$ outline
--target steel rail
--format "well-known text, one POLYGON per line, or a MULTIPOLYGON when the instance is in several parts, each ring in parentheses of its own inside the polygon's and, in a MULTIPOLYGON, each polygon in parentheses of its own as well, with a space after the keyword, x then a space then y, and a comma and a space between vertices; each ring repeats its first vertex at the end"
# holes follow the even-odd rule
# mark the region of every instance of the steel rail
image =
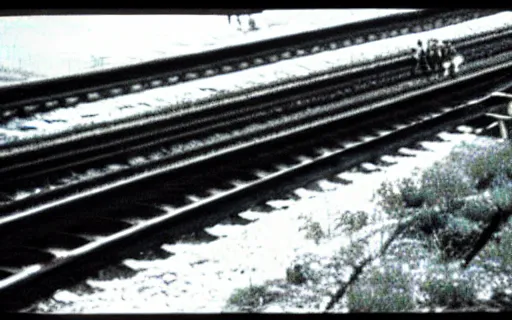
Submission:
MULTIPOLYGON (((184 161, 188 157, 195 154, 201 158, 202 149, 206 148, 210 148, 214 145, 209 145, 191 153, 184 154, 180 156, 168 157, 155 162, 147 163, 148 164, 132 167, 121 171, 108 174, 104 176, 84 181, 77 184, 72 184, 46 192, 39 194, 2 206, 1 210, 4 214, 13 213, 21 208, 36 207, 41 203, 53 199, 57 199, 61 198, 67 194, 69 189, 74 190, 92 187, 96 185, 106 183, 112 186, 111 179, 117 179, 121 178, 128 173, 137 174, 137 172, 152 170, 156 167, 160 166, 160 163, 164 164, 172 160, 178 164, 184 161)), ((8 224, 23 220, 26 215, 17 213, 11 215, 1 220, 8 224)), ((314 120, 314 117, 309 116, 302 120, 294 120, 296 126, 305 122, 307 127, 308 123, 314 120)), ((230 142, 221 142, 216 148, 222 148, 229 147, 230 142)), ((339 104, 343 109, 342 105, 358 104, 353 101, 343 101, 339 104)), ((280 127, 286 128, 290 124, 282 124, 280 127)), ((344 114, 350 114, 354 112, 350 111, 341 112, 344 114)), ((244 141, 251 137, 250 135, 239 141, 244 141)), ((258 133, 253 133, 252 136, 257 137, 258 133)), ((387 92, 388 96, 394 94, 391 92, 387 92)), ((365 108, 355 108, 357 111, 365 108)), ((374 99, 380 95, 373 95, 374 99)), ((184 163, 185 167, 191 163, 184 163)), ((485 55, 485 51, 482 51, 481 54, 485 55)), ((367 103, 371 102, 371 100, 366 100, 367 103)), ((330 113, 327 118, 331 117, 330 113)), ((399 87, 397 90, 401 90, 399 87)), ((276 137, 270 137, 271 139, 276 137)))
MULTIPOLYGON (((397 95, 390 94, 373 102, 362 100, 358 103, 362 106, 333 114, 328 112, 320 116, 308 116, 306 121, 297 120, 277 128, 282 131, 261 136, 261 133, 250 134, 238 143, 228 142, 219 143, 218 151, 206 153, 199 151, 191 153, 187 153, 170 163, 164 160, 130 168, 126 170, 84 181, 79 184, 82 191, 77 193, 68 191, 78 189, 78 185, 70 185, 64 188, 51 190, 46 193, 24 199, 14 204, 5 206, 1 208, 5 217, 0 218, 0 230, 5 234, 21 225, 34 224, 33 219, 55 215, 54 210, 58 207, 65 207, 78 200, 85 201, 117 189, 136 184, 141 182, 169 172, 178 172, 186 168, 203 165, 211 161, 220 161, 249 148, 253 148, 258 145, 265 145, 307 132, 313 129, 349 119, 361 114, 386 107, 391 104, 423 94, 462 82, 470 80, 482 75, 499 70, 509 68, 512 64, 510 52, 506 52, 497 57, 500 62, 496 65, 487 66, 484 70, 474 70, 449 81, 437 83, 433 85, 410 89, 397 95), (126 176, 127 172, 132 173, 130 177, 126 176), (24 209, 16 211, 21 208, 22 203, 24 209), (190 159, 192 153, 195 157, 190 159), (112 181, 114 177, 119 180, 112 181)), ((345 102, 341 101, 330 105, 343 106, 345 102)), ((213 148, 209 144, 208 149, 213 148)))
MULTIPOLYGON (((294 176, 307 174, 322 167, 328 171, 332 171, 335 163, 339 167, 348 168, 376 155, 368 150, 379 150, 379 152, 392 151, 401 146, 409 144, 415 140, 440 130, 448 125, 456 125, 484 113, 489 109, 495 107, 496 97, 488 95, 475 101, 446 109, 441 112, 427 112, 427 116, 408 124, 401 128, 393 131, 381 134, 368 141, 362 141, 347 147, 340 147, 336 150, 328 152, 258 179, 185 206, 174 211, 165 213, 141 223, 136 224, 123 230, 90 242, 70 251, 63 257, 55 259, 50 263, 40 266, 34 266, 0 281, 0 304, 6 309, 19 308, 20 303, 15 297, 35 283, 44 284, 44 277, 59 277, 63 271, 70 272, 71 268, 79 268, 88 263, 94 258, 98 259, 106 253, 111 253, 124 247, 128 244, 132 245, 142 237, 151 237, 165 228, 181 223, 185 220, 196 218, 204 214, 204 209, 208 207, 225 205, 242 197, 253 197, 269 187, 275 187, 276 181, 287 181, 294 176)), ((387 102, 393 104, 403 100, 398 97, 387 102)), ((470 75, 465 80, 477 78, 481 75, 470 75)), ((418 114, 426 111, 417 110, 418 114)), ((509 81, 506 87, 511 87, 509 81)), ((510 68, 511 62, 506 65, 510 68)), ((372 107, 377 107, 378 103, 372 107)))
MULTIPOLYGON (((257 99, 269 94, 278 93, 286 94, 286 91, 301 87, 308 83, 315 83, 326 80, 331 77, 343 75, 347 77, 356 73, 365 74, 372 73, 375 67, 379 70, 393 63, 413 63, 409 52, 397 52, 395 54, 372 61, 368 61, 346 68, 337 68, 333 70, 319 72, 297 79, 291 79, 281 82, 264 85, 232 93, 213 99, 201 99, 193 103, 178 104, 169 110, 146 114, 142 120, 139 116, 130 118, 120 119, 110 122, 108 126, 102 123, 76 128, 72 130, 34 138, 27 141, 19 141, 0 147, 0 159, 18 155, 22 158, 28 155, 38 155, 41 150, 51 146, 61 144, 64 148, 66 144, 91 137, 105 136, 123 130, 128 134, 130 129, 134 135, 146 125, 153 125, 162 120, 174 118, 187 122, 187 117, 197 117, 207 112, 215 112, 214 108, 225 107, 230 104, 243 103, 248 99, 257 99)), ((511 33, 511 28, 502 28, 485 33, 452 40, 454 45, 464 47, 476 44, 481 41, 498 37, 505 37, 511 33)))
MULTIPOLYGON (((121 131, 114 126, 108 128, 99 136, 98 132, 89 132, 89 138, 92 142, 87 143, 85 135, 73 135, 64 139, 65 143, 59 145, 59 140, 46 143, 39 143, 14 149, 9 153, 2 155, 0 173, 3 177, 4 183, 8 182, 10 178, 29 177, 36 168, 45 172, 55 171, 59 168, 69 167, 73 164, 83 163, 90 157, 94 158, 107 157, 109 150, 126 150, 125 144, 131 147, 140 143, 141 139, 148 141, 154 140, 163 135, 169 136, 173 131, 182 136, 187 135, 187 131, 194 130, 194 126, 204 128, 205 122, 200 119, 204 117, 213 117, 220 121, 225 113, 240 114, 250 108, 255 111, 261 110, 263 103, 268 103, 267 109, 283 100, 297 99, 298 92, 304 93, 345 80, 351 91, 355 93, 357 82, 364 88, 370 88, 379 84, 374 79, 379 72, 389 73, 391 68, 411 66, 412 62, 411 57, 405 56, 384 62, 372 63, 362 68, 356 68, 323 74, 304 81, 298 81, 275 87, 271 90, 253 93, 253 97, 260 96, 256 101, 245 107, 247 95, 241 95, 242 100, 238 103, 232 99, 196 107, 194 113, 189 109, 181 114, 171 114, 155 119, 143 119, 144 125, 148 130, 138 125, 123 123, 121 131), (356 80, 354 86, 350 85, 350 78, 369 77, 356 80)), ((510 42, 510 34, 512 30, 505 30, 501 32, 494 32, 477 39, 459 40, 459 48, 462 52, 479 43, 493 40, 500 41, 500 45, 504 46, 510 42)), ((324 90, 326 95, 337 88, 324 90)))
MULTIPOLYGON (((162 163, 178 162, 191 156, 197 154, 199 155, 209 148, 223 148, 227 145, 237 142, 238 140, 243 141, 259 135, 259 131, 263 132, 268 129, 262 128, 262 129, 249 135, 245 135, 238 138, 233 137, 230 141, 214 143, 203 146, 198 149, 183 154, 167 156, 158 160, 152 161, 116 172, 107 173, 104 177, 94 178, 88 182, 84 181, 69 186, 74 189, 86 185, 92 185, 103 182, 107 176, 123 176, 127 172, 133 172, 145 170, 149 170, 162 163)), ((357 105, 363 103, 369 103, 373 100, 401 93, 404 87, 397 86, 392 89, 377 90, 370 94, 371 98, 360 99, 354 98, 350 98, 337 103, 338 105, 336 113, 350 112, 350 109, 358 109, 357 105)), ((208 127, 200 129, 195 132, 186 133, 179 137, 168 137, 158 141, 150 141, 139 146, 131 146, 117 152, 111 156, 122 155, 128 152, 139 152, 150 147, 155 147, 164 143, 195 134, 199 136, 210 133, 208 132, 217 125, 227 130, 234 125, 228 122, 224 123, 217 123, 212 127, 208 127)), ((55 198, 65 190, 68 186, 63 186, 21 200, 10 203, 1 207, 1 212, 4 214, 11 212, 20 206, 29 207, 36 205, 33 201, 41 201, 46 197, 55 198)), ((272 131, 281 128, 285 128, 290 125, 295 125, 300 122, 307 123, 311 121, 322 114, 301 116, 301 109, 297 107, 292 108, 292 114, 296 113, 299 117, 294 119, 293 122, 284 122, 278 127, 273 127, 272 131)), ((257 121, 259 116, 263 121, 273 114, 264 114, 257 116, 246 110, 245 113, 249 112, 249 116, 236 121, 244 123, 257 121)), ((308 103, 321 104, 332 103, 331 101, 313 100, 308 103)), ((430 82, 425 82, 422 86, 429 86, 430 82)), ((28 179, 35 176, 27 174, 28 179)), ((332 114, 334 111, 329 111, 328 115, 332 114)), ((291 101, 296 100, 292 96, 291 101)), ((313 94, 320 94, 317 92, 313 92, 313 94)), ((193 139, 193 135, 188 139, 193 139)))
POLYGON ((266 40, 165 59, 156 60, 134 65, 113 68, 76 75, 38 81, 0 88, 0 109, 4 121, 16 115, 20 116, 32 114, 40 110, 111 97, 120 94, 211 76, 276 62, 280 60, 346 46, 399 35, 424 31, 492 14, 500 10, 462 9, 451 11, 433 10, 429 9, 397 14, 366 21, 362 21, 339 26, 266 40))

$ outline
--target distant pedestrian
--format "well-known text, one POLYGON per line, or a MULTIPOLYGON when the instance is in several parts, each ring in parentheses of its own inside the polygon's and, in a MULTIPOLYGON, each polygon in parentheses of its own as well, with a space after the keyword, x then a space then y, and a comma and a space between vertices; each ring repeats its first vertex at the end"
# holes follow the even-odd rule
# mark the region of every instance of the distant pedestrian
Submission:
POLYGON ((419 46, 415 49, 413 49, 413 54, 414 52, 416 62, 416 66, 414 70, 415 73, 423 73, 430 72, 431 68, 427 60, 427 55, 426 51, 423 46, 422 40, 418 40, 417 45, 419 46))
POLYGON ((249 25, 250 31, 255 31, 259 29, 256 25, 256 23, 254 19, 250 14, 249 17, 249 25))
POLYGON ((449 49, 447 44, 449 43, 446 41, 441 41, 441 46, 440 44, 441 50, 441 52, 443 61, 447 60, 449 55, 448 52, 449 49))
POLYGON ((238 24, 238 29, 241 29, 242 25, 240 18, 240 15, 236 14, 228 14, 228 22, 231 26, 231 20, 233 16, 237 16, 236 17, 238 24))
POLYGON ((450 76, 454 77, 459 71, 459 66, 463 63, 464 59, 457 51, 451 42, 446 41, 444 44, 444 51, 443 49, 444 57, 443 65, 444 73, 444 77, 450 76))
POLYGON ((457 52, 457 51, 451 42, 446 42, 446 49, 447 55, 449 59, 454 59, 458 53, 457 52))
POLYGON ((447 77, 449 75, 450 69, 452 65, 452 58, 450 54, 450 50, 449 43, 445 41, 441 42, 442 62, 442 66, 444 71, 443 76, 443 77, 447 77))
POLYGON ((441 47, 437 39, 431 39, 428 41, 427 58, 427 59, 435 75, 440 76, 440 72, 442 69, 442 56, 441 47))

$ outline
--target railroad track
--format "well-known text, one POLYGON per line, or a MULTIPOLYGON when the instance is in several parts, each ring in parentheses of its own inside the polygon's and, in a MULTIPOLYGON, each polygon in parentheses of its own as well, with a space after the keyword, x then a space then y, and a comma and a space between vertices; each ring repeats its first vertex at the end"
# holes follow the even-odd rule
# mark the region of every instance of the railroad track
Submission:
MULTIPOLYGON (((419 87, 432 84, 426 79, 415 79, 411 72, 413 63, 411 57, 406 55, 347 70, 336 70, 300 81, 286 83, 250 93, 243 93, 236 97, 232 97, 223 101, 207 102, 181 112, 172 112, 133 121, 121 121, 106 128, 94 127, 69 135, 0 150, 0 185, 19 185, 23 180, 41 184, 33 180, 42 175, 50 181, 57 181, 60 177, 55 172, 70 169, 79 170, 103 163, 108 163, 121 156, 139 155, 153 149, 203 137, 207 134, 222 133, 246 126, 256 122, 263 122, 272 117, 283 117, 304 112, 312 104, 322 105, 345 99, 337 109, 328 112, 340 112, 348 110, 352 105, 363 102, 360 98, 350 98, 366 91, 373 91, 363 99, 367 102, 401 92, 413 83, 419 87), (391 90, 379 89, 387 86, 395 88, 391 90)), ((500 32, 492 32, 479 39, 464 39, 458 41, 459 50, 466 55, 466 61, 477 60, 482 56, 492 56, 508 50, 512 43, 510 35, 512 30, 505 29, 500 32)), ((161 156, 167 157, 165 161, 178 161, 183 157, 166 150, 161 156)))
MULTIPOLYGON (((353 116, 353 109, 360 112, 365 105, 387 97, 391 97, 404 92, 405 88, 411 85, 409 78, 404 77, 410 70, 410 66, 388 72, 386 79, 382 74, 372 74, 372 78, 381 78, 379 82, 375 81, 374 88, 366 86, 357 87, 354 93, 372 89, 364 98, 354 97, 339 101, 340 97, 335 94, 328 100, 310 98, 321 96, 325 97, 336 92, 345 92, 346 83, 331 82, 329 87, 325 82, 319 87, 314 86, 311 91, 305 90, 303 95, 291 95, 284 99, 261 105, 267 109, 265 112, 256 113, 253 106, 239 110, 225 121, 220 114, 213 117, 209 126, 199 121, 200 128, 176 136, 172 130, 168 132, 168 127, 161 132, 137 139, 115 140, 114 151, 105 155, 105 148, 101 148, 87 158, 87 154, 80 153, 78 149, 72 152, 72 156, 78 155, 82 167, 89 169, 94 165, 104 171, 95 177, 82 174, 83 179, 74 180, 69 170, 77 171, 81 169, 71 157, 59 160, 66 165, 57 168, 66 170, 54 173, 54 177, 48 176, 48 163, 41 163, 40 155, 36 155, 37 165, 45 170, 39 172, 39 180, 32 174, 26 174, 32 169, 25 167, 11 175, 17 179, 9 182, 6 177, 4 182, 10 183, 15 188, 21 188, 19 179, 29 180, 44 191, 17 200, 4 202, 0 207, 1 221, 0 229, 4 230, 24 224, 34 223, 34 216, 45 216, 49 214, 49 208, 63 199, 73 199, 77 192, 87 193, 87 189, 101 192, 101 186, 122 185, 128 183, 136 183, 145 172, 158 171, 162 167, 175 171, 185 170, 193 163, 201 163, 204 159, 217 158, 219 153, 210 150, 225 151, 255 144, 254 138, 259 143, 272 140, 293 128, 307 127, 313 122, 321 123, 330 119, 333 115, 340 114, 344 117, 348 115, 353 116), (160 148, 164 145, 178 144, 185 139, 197 141, 220 134, 222 139, 216 139, 180 153, 152 158, 155 152, 147 151, 160 148), (145 161, 130 166, 124 165, 131 154, 145 157, 145 161), (394 84, 394 89, 374 89, 384 85, 394 84), (272 125, 268 123, 277 116, 281 119, 272 125), (250 130, 240 130, 245 127, 254 127, 250 130), (258 122, 262 123, 257 128, 253 125, 258 122), (113 165, 117 166, 115 170, 108 169, 113 165)), ((428 79, 417 79, 416 90, 420 90, 431 84, 428 79)), ((478 49, 472 53, 485 56, 489 51, 478 49)), ((506 50, 507 47, 499 47, 491 44, 492 50, 506 50)), ((361 84, 372 83, 364 77, 358 80, 361 84)), ((503 43, 498 36, 497 41, 503 43)))
MULTIPOLYGON (((160 230, 171 227, 174 232, 182 232, 186 221, 195 221, 193 228, 207 225, 220 218, 215 215, 205 215, 205 210, 224 207, 223 214, 248 203, 260 200, 274 190, 277 184, 284 183, 288 189, 294 185, 307 182, 327 173, 356 165, 366 159, 373 159, 383 152, 392 150, 449 125, 455 125, 477 117, 494 108, 502 107, 503 99, 488 96, 477 103, 454 105, 457 101, 478 97, 481 93, 508 89, 510 85, 510 68, 512 64, 506 52, 492 58, 503 58, 501 63, 489 63, 485 66, 475 65, 459 78, 431 86, 417 87, 399 97, 393 94, 373 100, 363 100, 359 106, 337 114, 327 113, 322 117, 312 118, 266 136, 260 135, 249 143, 232 145, 215 153, 182 163, 187 170, 175 170, 175 164, 157 167, 124 180, 97 185, 88 190, 30 208, 0 220, 2 235, 0 262, 0 300, 6 310, 16 308, 26 300, 35 299, 36 293, 51 289, 47 279, 63 279, 65 272, 74 272, 84 266, 105 263, 115 252, 131 246, 143 237, 148 237, 160 230), (204 172, 205 168, 215 168, 210 174, 204 172), (22 291, 31 287, 33 292, 22 291), (396 121, 396 126, 389 125, 396 121)), ((487 51, 477 54, 485 56, 487 51)))
POLYGON ((10 87, 0 88, 0 120, 5 121, 15 116, 27 116, 41 111, 143 90, 236 71, 306 55, 401 35, 420 32, 450 25, 496 13, 500 10, 459 9, 451 11, 423 10, 380 18, 288 36, 189 55, 148 62, 136 65, 116 68, 84 74, 34 82, 10 87))
MULTIPOLYGON (((173 143, 185 138, 191 139, 204 137, 215 133, 215 129, 219 129, 229 133, 229 139, 215 143, 208 143, 187 152, 160 158, 155 161, 147 161, 140 165, 134 165, 123 170, 112 171, 102 176, 75 183, 71 183, 54 179, 46 190, 21 200, 9 201, 0 207, 0 212, 8 224, 23 219, 24 215, 19 213, 56 199, 69 197, 79 190, 86 190, 104 184, 111 184, 115 181, 123 181, 129 176, 135 177, 144 172, 154 170, 169 164, 176 170, 189 165, 188 161, 196 156, 199 160, 203 157, 209 158, 209 149, 215 148, 219 150, 237 148, 239 143, 252 145, 252 139, 262 136, 269 141, 276 138, 274 133, 279 130, 286 132, 288 128, 298 127, 308 125, 313 121, 320 121, 331 118, 333 114, 340 113, 346 116, 353 109, 357 109, 375 100, 392 96, 403 91, 403 87, 394 82, 396 92, 387 90, 373 91, 363 99, 356 98, 343 100, 333 105, 321 105, 333 101, 303 99, 304 97, 291 96, 287 100, 272 104, 269 112, 254 115, 254 109, 244 109, 245 117, 235 119, 236 125, 229 121, 221 123, 220 127, 210 126, 204 127, 204 123, 199 123, 204 129, 190 132, 178 137, 172 135, 165 131, 166 136, 160 137, 149 135, 149 144, 146 138, 141 141, 133 140, 128 140, 130 147, 123 140, 117 147, 129 150, 116 151, 109 155, 98 153, 92 155, 92 161, 96 158, 106 158, 108 164, 123 162, 126 158, 120 161, 114 157, 125 156, 131 153, 139 154, 147 149, 159 147, 164 143, 173 143), (238 128, 258 120, 263 121, 278 114, 281 118, 288 117, 288 121, 272 126, 267 125, 242 135, 232 133, 238 128), (304 115, 304 107, 298 108, 296 102, 307 105, 312 104, 319 105, 316 109, 304 115), (288 109, 286 113, 281 110, 288 109), (276 108, 281 111, 275 112, 276 108)), ((18 180, 24 175, 26 179, 34 180, 34 175, 27 175, 26 172, 30 172, 30 168, 23 167, 21 171, 15 172, 13 176, 18 180)), ((321 95, 326 96, 325 92, 343 89, 343 85, 339 87, 335 85, 320 92, 312 90, 308 95, 321 95)), ((77 149, 73 151, 81 157, 84 166, 91 167, 93 163, 90 158, 85 161, 83 154, 77 149)), ((73 159, 64 158, 65 169, 73 159)), ((477 50, 479 55, 487 55, 489 51, 483 50, 477 50)), ((493 46, 495 50, 506 50, 506 47, 499 47, 493 46)), ((36 154, 37 164, 40 165, 40 155, 36 154)), ((69 171, 65 171, 64 179, 69 178, 69 171)), ((427 80, 423 80, 423 87, 430 84, 427 80)), ((396 71, 397 73, 411 71, 407 69, 396 71)), ((19 187, 15 183, 20 181, 10 181, 14 186, 19 187)), ((218 126, 219 115, 214 120, 218 126)), ((51 179, 46 175, 42 175, 43 179, 51 179)), ((37 187, 41 187, 41 179, 39 179, 37 187)), ((46 173, 50 170, 46 168, 42 173, 46 173)), ((363 83, 370 82, 363 78, 363 83)), ((378 87, 383 82, 374 84, 378 87)), ((103 148, 98 152, 105 152, 103 148)), ((365 87, 360 90, 369 89, 365 87)))

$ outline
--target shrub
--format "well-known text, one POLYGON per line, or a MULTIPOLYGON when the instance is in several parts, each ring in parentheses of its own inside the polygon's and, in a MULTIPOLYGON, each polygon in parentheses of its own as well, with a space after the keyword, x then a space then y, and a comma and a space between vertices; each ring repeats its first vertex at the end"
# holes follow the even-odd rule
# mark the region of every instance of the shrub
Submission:
POLYGON ((512 177, 512 147, 508 143, 492 145, 473 149, 475 152, 469 158, 473 160, 467 164, 467 173, 476 181, 478 190, 486 189, 491 186, 499 186, 508 180, 512 177))
POLYGON ((395 191, 391 182, 387 181, 381 183, 381 184, 375 193, 374 198, 379 198, 377 203, 384 211, 386 213, 393 217, 397 216, 397 212, 400 212, 403 207, 403 202, 402 197, 400 193, 395 191))
POLYGON ((468 219, 462 217, 448 216, 447 225, 437 233, 438 245, 442 255, 442 258, 446 260, 461 258, 470 251, 480 236, 481 231, 478 224, 468 219))
POLYGON ((352 287, 347 291, 347 306, 351 312, 392 312, 407 311, 414 308, 414 304, 410 282, 410 278, 399 269, 395 268, 390 268, 382 272, 374 267, 365 278, 361 279, 352 287))
POLYGON ((426 195, 419 186, 413 179, 409 178, 405 178, 400 181, 399 189, 402 199, 406 207, 418 207, 422 206, 426 199, 426 195))
POLYGON ((286 279, 288 283, 300 285, 308 281, 312 281, 314 283, 318 283, 322 278, 322 272, 323 268, 321 263, 323 259, 321 256, 309 253, 306 253, 295 258, 290 267, 286 269, 286 279))
POLYGON ((271 296, 268 291, 267 286, 262 285, 260 286, 250 286, 246 288, 240 288, 235 290, 228 300, 228 304, 240 307, 245 307, 254 308, 258 307, 263 303, 267 303, 271 300, 271 296))
POLYGON ((498 233, 495 237, 496 241, 490 241, 482 251, 480 255, 484 262, 484 265, 487 265, 487 268, 491 267, 491 270, 498 272, 502 272, 508 275, 512 274, 512 230, 510 223, 504 227, 502 231, 498 233))
POLYGON ((422 240, 426 240, 430 244, 430 248, 434 248, 442 253, 442 258, 448 260, 461 257, 471 249, 481 233, 480 225, 476 222, 461 216, 455 216, 434 208, 422 208, 416 213, 416 217, 405 234, 407 237, 422 240))
POLYGON ((447 222, 448 216, 445 212, 438 210, 434 208, 421 208, 414 214, 416 215, 409 228, 406 234, 414 238, 418 238, 422 239, 424 235, 429 236, 437 232, 441 229, 445 227, 447 222))
POLYGON ((358 240, 360 241, 353 242, 347 247, 343 247, 339 250, 338 255, 335 259, 340 261, 344 264, 352 266, 358 265, 362 259, 364 259, 364 253, 365 248, 368 243, 367 240, 358 240))
MULTIPOLYGON (((485 216, 481 216, 479 211, 479 204, 475 203, 466 205, 459 199, 474 194, 479 190, 491 188, 512 188, 512 146, 505 144, 473 145, 463 144, 452 151, 445 161, 437 162, 430 168, 424 171, 421 175, 419 181, 411 178, 402 179, 396 182, 396 189, 392 182, 383 182, 374 195, 380 198, 378 203, 385 212, 396 218, 402 218, 405 213, 403 209, 407 207, 412 208, 424 206, 439 206, 450 211, 461 209, 477 221, 485 220, 485 216)), ((512 202, 511 197, 507 198, 508 203, 512 202)))
POLYGON ((349 211, 345 211, 337 220, 337 225, 336 223, 335 229, 339 228, 344 229, 349 232, 353 232, 357 231, 361 229, 368 224, 369 216, 367 212, 363 211, 358 211, 353 213, 349 211))
POLYGON ((318 244, 320 240, 326 236, 324 232, 321 227, 320 223, 311 220, 309 217, 306 221, 304 226, 299 229, 299 231, 302 230, 306 230, 306 233, 305 238, 308 239, 312 239, 314 240, 316 244, 318 244))
POLYGON ((388 259, 394 259, 398 261, 402 261, 409 266, 414 266, 418 267, 421 260, 427 259, 431 255, 428 250, 428 246, 424 241, 405 238, 404 238, 393 241, 388 249, 385 257, 388 259))
POLYGON ((504 210, 511 207, 512 201, 512 188, 512 187, 511 185, 503 186, 495 188, 491 192, 491 196, 495 205, 504 210))
POLYGON ((302 265, 298 264, 294 264, 293 268, 287 268, 286 273, 286 278, 287 282, 293 284, 298 285, 303 284, 307 281, 305 273, 303 270, 302 265))
POLYGON ((425 294, 427 299, 426 304, 432 307, 437 306, 443 306, 453 308, 459 308, 465 306, 470 306, 476 298, 476 291, 471 282, 465 279, 437 279, 431 276, 424 282, 420 286, 420 290, 425 294))
POLYGON ((422 193, 422 191, 413 179, 405 178, 395 182, 395 185, 388 181, 383 182, 374 194, 374 199, 378 199, 377 203, 382 209, 382 210, 392 218, 399 219, 406 217, 407 213, 405 209, 409 207, 415 208, 420 206, 424 203, 425 197, 422 193))
POLYGON ((476 199, 472 200, 466 202, 465 205, 455 212, 456 215, 462 217, 469 219, 476 222, 489 222, 492 216, 489 204, 488 204, 481 200, 476 199))
POLYGON ((461 164, 466 165, 468 161, 468 159, 472 159, 476 154, 480 153, 486 149, 488 145, 482 146, 468 143, 463 141, 462 143, 454 147, 448 156, 447 161, 451 163, 457 163, 461 164))
POLYGON ((412 178, 406 178, 396 181, 396 190, 391 182, 385 182, 377 189, 375 197, 380 198, 377 204, 381 206, 385 212, 394 218, 402 219, 406 213, 405 208, 417 208, 427 206, 439 206, 443 209, 453 210, 461 207, 463 203, 460 198, 473 194, 475 191, 473 183, 466 177, 461 169, 446 163, 438 162, 428 169, 424 171, 418 181, 412 178))
POLYGON ((469 195, 474 194, 474 188, 473 184, 464 174, 459 168, 445 163, 437 162, 430 168, 424 171, 421 178, 421 191, 427 205, 433 206, 438 205, 446 208, 449 210, 460 208, 460 202, 458 200, 469 195))

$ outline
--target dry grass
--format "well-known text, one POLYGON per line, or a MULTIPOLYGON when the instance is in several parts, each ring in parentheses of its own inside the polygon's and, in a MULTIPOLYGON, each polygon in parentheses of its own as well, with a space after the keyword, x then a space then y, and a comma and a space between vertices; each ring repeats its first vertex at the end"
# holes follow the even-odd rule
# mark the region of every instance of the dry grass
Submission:
POLYGON ((347 297, 347 306, 351 312, 394 312, 409 311, 414 308, 414 303, 410 278, 399 269, 393 268, 387 268, 383 270, 376 268, 372 268, 366 272, 365 276, 358 281, 348 292, 347 297))

